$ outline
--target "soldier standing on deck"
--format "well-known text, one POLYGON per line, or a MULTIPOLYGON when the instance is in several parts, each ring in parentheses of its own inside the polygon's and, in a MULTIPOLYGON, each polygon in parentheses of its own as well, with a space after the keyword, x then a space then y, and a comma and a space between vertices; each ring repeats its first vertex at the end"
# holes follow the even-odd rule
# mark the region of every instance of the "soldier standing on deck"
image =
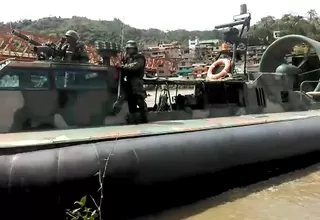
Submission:
POLYGON ((61 40, 58 46, 57 47, 58 55, 61 56, 64 61, 71 61, 88 62, 89 58, 84 46, 84 45, 80 40, 79 34, 76 31, 72 30, 68 30, 65 35, 61 40), (63 43, 67 42, 66 43, 66 44, 63 43))
POLYGON ((146 96, 146 92, 143 85, 143 79, 145 68, 145 63, 146 61, 144 56, 140 53, 138 51, 137 45, 135 41, 130 40, 126 44, 126 53, 123 59, 121 68, 123 77, 126 77, 126 81, 124 81, 123 87, 126 93, 128 104, 130 114, 140 113, 140 122, 144 123, 148 122, 147 116, 148 112, 147 105, 145 101, 146 96), (137 105, 140 109, 138 111, 137 105))

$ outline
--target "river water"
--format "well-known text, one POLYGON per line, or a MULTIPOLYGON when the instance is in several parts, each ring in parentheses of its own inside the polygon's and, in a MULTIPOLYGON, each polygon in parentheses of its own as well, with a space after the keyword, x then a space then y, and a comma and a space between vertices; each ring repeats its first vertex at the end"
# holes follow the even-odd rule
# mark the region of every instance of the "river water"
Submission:
POLYGON ((313 220, 320 219, 320 163, 310 167, 283 175, 261 182, 241 188, 232 189, 217 196, 185 206, 165 211, 161 213, 147 217, 139 218, 143 220, 153 219, 158 220, 176 220, 180 219, 191 220, 207 220, 211 219, 218 220, 280 220, 298 220, 311 219, 313 220))

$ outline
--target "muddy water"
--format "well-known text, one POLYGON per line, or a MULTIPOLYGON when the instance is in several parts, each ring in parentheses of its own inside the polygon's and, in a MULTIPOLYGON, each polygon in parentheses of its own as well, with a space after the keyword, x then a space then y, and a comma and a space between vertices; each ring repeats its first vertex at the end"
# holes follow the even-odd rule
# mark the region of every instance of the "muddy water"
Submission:
POLYGON ((242 188, 233 189, 214 197, 190 205, 160 213, 152 216, 141 218, 139 219, 172 220, 184 219, 187 220, 207 220, 211 219, 218 220, 237 220, 241 219, 248 220, 285 220, 320 219, 320 163, 305 169, 286 174, 242 188))

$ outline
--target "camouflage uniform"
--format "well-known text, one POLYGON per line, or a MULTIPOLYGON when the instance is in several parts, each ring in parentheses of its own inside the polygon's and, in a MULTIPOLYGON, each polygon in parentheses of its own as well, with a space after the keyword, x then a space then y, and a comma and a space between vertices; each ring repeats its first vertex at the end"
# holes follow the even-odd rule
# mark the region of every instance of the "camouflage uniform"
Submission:
POLYGON ((80 39, 78 33, 72 30, 68 30, 65 35, 66 39, 60 42, 58 46, 59 55, 63 58, 64 61, 71 61, 88 62, 89 58, 83 43, 79 41, 80 39), (63 45, 65 40, 68 42, 64 45, 63 45))
POLYGON ((142 122, 147 123, 147 115, 148 111, 146 102, 145 101, 146 96, 146 92, 143 85, 143 79, 145 67, 145 62, 146 62, 145 58, 142 54, 138 53, 136 42, 132 41, 128 41, 126 45, 126 54, 122 61, 123 63, 122 68, 121 66, 122 71, 122 75, 126 77, 127 81, 124 81, 124 88, 126 92, 129 109, 130 113, 134 113, 138 112, 137 106, 139 107, 140 113, 141 118, 142 122))

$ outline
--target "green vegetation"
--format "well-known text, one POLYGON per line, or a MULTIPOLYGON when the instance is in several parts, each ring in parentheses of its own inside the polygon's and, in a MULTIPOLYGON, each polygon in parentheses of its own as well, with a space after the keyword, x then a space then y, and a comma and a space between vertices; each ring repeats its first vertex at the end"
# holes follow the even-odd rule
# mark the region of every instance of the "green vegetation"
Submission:
MULTIPOLYGON (((110 150, 107 158, 103 160, 104 165, 103 169, 99 169, 95 176, 97 176, 100 187, 99 186, 98 192, 100 192, 100 198, 98 202, 90 195, 91 200, 94 205, 94 208, 90 208, 87 204, 88 203, 87 196, 83 196, 80 200, 81 201, 76 201, 73 205, 77 206, 72 209, 68 209, 66 210, 67 220, 98 220, 96 219, 102 220, 102 209, 101 209, 104 197, 104 184, 106 173, 108 166, 108 164, 113 154, 115 145, 110 149, 110 150)), ((114 139, 117 141, 118 138, 114 139)), ((100 160, 99 163, 100 165, 100 160)))
POLYGON ((75 209, 71 210, 67 210, 67 219, 74 220, 93 220, 97 219, 99 215, 98 214, 97 209, 93 210, 92 209, 87 207, 86 204, 87 200, 87 196, 85 196, 81 198, 80 201, 76 201, 74 204, 78 206, 75 209))
POLYGON ((273 35, 273 31, 280 31, 284 34, 297 34, 306 36, 316 40, 320 41, 320 18, 317 13, 314 9, 307 11, 305 18, 304 16, 287 14, 283 15, 281 19, 276 19, 272 16, 268 16, 261 19, 257 24, 253 25, 250 31, 250 44, 263 44, 268 45, 274 40, 273 35))
MULTIPOLYGON (((22 29, 53 35, 60 36, 69 29, 77 30, 80 34, 84 41, 92 43, 97 40, 110 40, 116 42, 120 42, 120 35, 122 23, 118 18, 111 21, 93 20, 83 17, 77 17, 75 16, 71 18, 49 17, 33 21, 25 19, 17 22, 12 22, 11 25, 13 28, 22 29)), ((305 17, 296 15, 286 14, 279 19, 269 16, 263 18, 256 24, 251 27, 249 44, 254 45, 269 44, 274 40, 273 35, 273 31, 280 31, 286 34, 299 34, 307 36, 320 41, 320 19, 318 16, 316 11, 312 9, 306 13, 305 17)), ((176 30, 164 32, 164 31, 155 28, 144 30, 146 29, 137 29, 126 24, 125 40, 132 39, 137 41, 141 46, 146 45, 155 44, 159 42, 167 42, 178 41, 184 44, 187 44, 188 39, 197 36, 201 39, 205 40, 210 39, 222 38, 222 33, 216 30, 208 31, 198 31, 176 30)), ((9 26, 9 24, 1 23, 0 21, 0 25, 4 25, 9 26)))

